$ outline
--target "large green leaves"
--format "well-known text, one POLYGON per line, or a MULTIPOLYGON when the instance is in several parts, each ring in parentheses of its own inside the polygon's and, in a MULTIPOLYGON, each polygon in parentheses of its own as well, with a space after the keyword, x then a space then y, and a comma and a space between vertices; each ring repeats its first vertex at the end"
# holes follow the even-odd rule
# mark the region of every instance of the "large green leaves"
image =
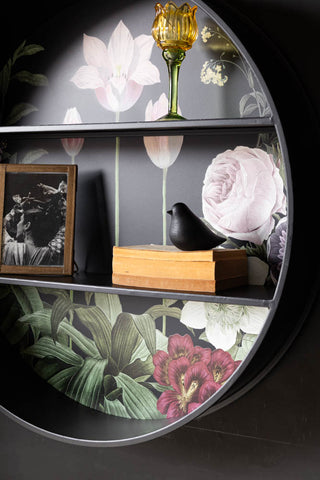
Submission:
POLYGON ((102 358, 109 358, 111 354, 111 325, 109 321, 105 315, 99 307, 95 306, 89 307, 76 307, 75 310, 82 324, 88 328, 92 335, 96 345, 102 358))
POLYGON ((82 367, 71 379, 66 390, 66 394, 75 400, 88 407, 98 409, 103 382, 104 372, 108 362, 106 359, 100 360, 90 358, 86 358, 82 367))
POLYGON ((117 384, 122 390, 123 403, 128 413, 132 418, 145 420, 150 419, 157 419, 166 418, 157 410, 157 399, 153 393, 147 388, 141 385, 124 373, 120 373, 116 378, 117 384))
POLYGON ((55 358, 66 364, 76 366, 80 366, 83 364, 83 360, 81 356, 74 352, 66 346, 54 341, 51 337, 41 337, 38 341, 29 347, 24 350, 24 353, 35 356, 40 358, 51 357, 55 358))
POLYGON ((62 321, 67 315, 74 308, 73 303, 65 290, 57 293, 57 297, 52 307, 51 324, 51 331, 53 339, 56 340, 57 338, 57 334, 59 326, 62 321))
POLYGON ((114 295, 99 293, 95 293, 95 302, 96 306, 100 308, 104 313, 113 327, 119 314, 122 313, 122 308, 120 300, 118 295, 114 295))
POLYGON ((100 406, 100 410, 107 414, 119 417, 127 418, 131 418, 124 405, 117 399, 113 400, 114 401, 109 400, 106 398, 104 398, 104 404, 100 406))
MULTIPOLYGON (((34 55, 44 49, 40 45, 32 44, 27 45, 25 40, 15 51, 4 66, 0 72, 0 89, 1 103, 3 103, 9 88, 11 80, 14 80, 34 86, 38 86, 42 87, 48 85, 48 80, 43 74, 37 74, 24 70, 14 73, 13 70, 18 59, 22 57, 34 55)), ((20 102, 12 108, 4 123, 7 125, 12 125, 18 122, 22 118, 37 110, 33 105, 25 102, 20 102)))
POLYGON ((138 330, 135 325, 132 315, 128 313, 121 313, 118 317, 116 322, 112 330, 112 357, 121 371, 130 361, 133 352, 141 340, 138 330))
MULTIPOLYGON (((76 401, 91 408, 99 409, 109 414, 134 419, 156 419, 163 418, 157 408, 157 389, 158 383, 150 381, 154 370, 153 355, 158 349, 166 350, 168 338, 156 329, 155 320, 163 315, 179 318, 180 310, 167 304, 157 305, 140 315, 122 312, 122 307, 118 296, 102 294, 86 295, 84 303, 75 303, 73 293, 64 290, 40 289, 41 295, 53 296, 52 306, 42 301, 38 290, 32 288, 12 287, 22 314, 16 323, 25 328, 30 328, 36 333, 33 344, 23 350, 23 354, 35 357, 34 368, 47 382, 76 401)), ((76 300, 81 297, 77 293, 76 300)))
POLYGON ((6 117, 5 122, 6 125, 13 125, 23 118, 31 113, 36 111, 38 110, 36 107, 29 103, 23 102, 19 102, 21 103, 16 104, 11 110, 8 116, 6 117))
POLYGON ((17 299, 24 314, 31 313, 43 309, 43 303, 36 287, 10 286, 17 299))
MULTIPOLYGON (((60 334, 62 335, 62 339, 66 334, 78 348, 82 351, 85 356, 89 356, 98 358, 101 357, 94 341, 87 337, 77 329, 64 320, 60 323, 59 332, 57 336, 57 340, 60 341, 60 334)), ((25 315, 19 319, 19 323, 27 324, 39 330, 41 335, 46 336, 51 336, 51 309, 46 308, 33 313, 25 315)))

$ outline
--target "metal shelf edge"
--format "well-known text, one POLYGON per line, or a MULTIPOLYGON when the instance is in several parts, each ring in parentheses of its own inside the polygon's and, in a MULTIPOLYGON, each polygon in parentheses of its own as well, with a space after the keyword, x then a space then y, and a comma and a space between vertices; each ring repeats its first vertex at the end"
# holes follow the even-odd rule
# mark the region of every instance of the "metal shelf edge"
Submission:
POLYGON ((185 301, 189 300, 193 301, 219 303, 222 304, 233 304, 266 307, 270 309, 274 302, 274 294, 273 290, 268 290, 261 286, 252 286, 236 287, 226 291, 214 293, 209 293, 163 290, 136 288, 114 285, 104 276, 94 275, 90 282, 90 277, 82 276, 78 279, 76 275, 72 277, 51 277, 47 276, 31 278, 22 277, 0 276, 0 284, 40 287, 38 288, 62 289, 78 291, 98 292, 100 293, 146 297, 174 299, 185 301), (100 279, 99 283, 96 279, 100 279))

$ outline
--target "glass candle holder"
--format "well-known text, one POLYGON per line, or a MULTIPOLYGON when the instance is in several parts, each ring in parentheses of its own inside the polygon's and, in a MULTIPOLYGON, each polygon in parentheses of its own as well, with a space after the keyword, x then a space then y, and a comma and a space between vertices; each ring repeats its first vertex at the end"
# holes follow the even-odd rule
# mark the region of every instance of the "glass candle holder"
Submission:
POLYGON ((185 52, 191 48, 198 35, 198 28, 195 16, 197 5, 191 8, 189 4, 185 3, 181 6, 177 7, 174 2, 170 1, 164 7, 158 2, 155 7, 156 14, 152 28, 152 35, 158 47, 162 49, 162 55, 167 65, 169 77, 168 114, 158 120, 180 120, 185 118, 178 114, 178 81, 180 68, 181 64, 185 57, 185 52))

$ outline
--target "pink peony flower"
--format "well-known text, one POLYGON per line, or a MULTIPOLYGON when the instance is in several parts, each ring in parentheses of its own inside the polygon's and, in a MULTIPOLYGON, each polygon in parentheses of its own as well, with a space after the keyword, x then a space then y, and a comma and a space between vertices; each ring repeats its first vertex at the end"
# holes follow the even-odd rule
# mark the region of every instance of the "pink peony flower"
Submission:
POLYGON ((206 171, 202 194, 203 213, 205 218, 217 231, 240 240, 249 241, 259 245, 269 236, 274 227, 275 222, 272 216, 276 212, 284 214, 286 210, 286 199, 284 194, 283 181, 271 155, 258 148, 252 148, 240 146, 232 150, 228 150, 216 156, 206 171))
MULTIPOLYGON (((183 141, 183 136, 150 136, 144 137, 144 143, 147 153, 153 164, 162 169, 170 167, 176 160, 180 152, 183 141)), ((145 121, 155 121, 168 113, 168 100, 164 92, 153 105, 151 100, 148 102, 145 113, 145 121)), ((178 114, 181 114, 180 110, 178 114)))
POLYGON ((230 354, 221 349, 217 349, 212 352, 210 361, 208 365, 208 370, 212 375, 215 382, 219 384, 223 384, 233 373, 241 363, 240 361, 234 361, 230 354))
POLYGON ((168 390, 162 393, 157 403, 158 410, 169 418, 180 418, 198 407, 202 402, 201 400, 206 397, 206 394, 214 394, 221 386, 212 381, 212 377, 209 372, 206 365, 202 362, 197 362, 193 366, 187 358, 182 357, 171 361, 168 370, 168 374, 170 383, 174 389, 173 391, 168 390))
MULTIPOLYGON (((62 138, 61 142, 67 154, 72 158, 79 154, 83 146, 84 142, 84 138, 62 138)), ((63 124, 81 124, 82 122, 80 115, 76 107, 72 108, 69 108, 66 113, 64 119, 63 124)))
POLYGON ((83 45, 84 55, 87 65, 80 67, 71 80, 78 88, 95 90, 96 96, 100 104, 108 110, 115 112, 125 111, 131 108, 139 98, 145 85, 151 85, 160 81, 158 68, 149 61, 154 43, 152 35, 140 35, 134 39, 126 26, 121 20, 112 34, 107 47, 99 38, 84 35, 83 45))

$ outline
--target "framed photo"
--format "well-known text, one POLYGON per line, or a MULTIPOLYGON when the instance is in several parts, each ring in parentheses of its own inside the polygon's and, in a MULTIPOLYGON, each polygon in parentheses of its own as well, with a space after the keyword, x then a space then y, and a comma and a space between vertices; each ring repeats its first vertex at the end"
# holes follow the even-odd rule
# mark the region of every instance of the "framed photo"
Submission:
POLYGON ((0 164, 0 225, 1 229, 0 242, 0 274, 18 274, 73 275, 73 256, 76 178, 77 170, 75 165, 36 165, 0 164))

